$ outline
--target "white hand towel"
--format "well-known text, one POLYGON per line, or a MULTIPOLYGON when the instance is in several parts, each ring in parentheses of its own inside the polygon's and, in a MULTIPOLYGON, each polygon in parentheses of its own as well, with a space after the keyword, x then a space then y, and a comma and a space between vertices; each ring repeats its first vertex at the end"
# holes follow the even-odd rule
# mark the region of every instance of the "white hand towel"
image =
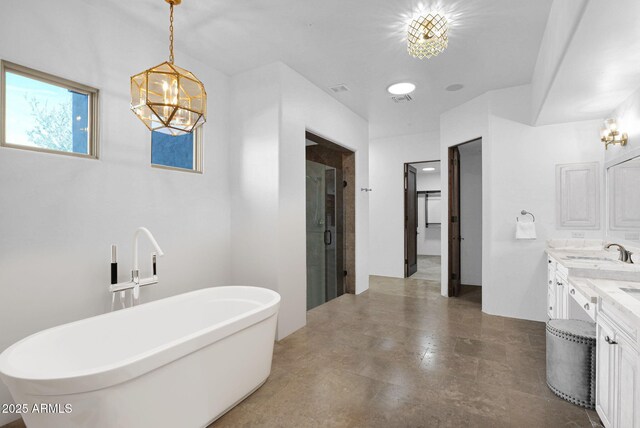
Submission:
POLYGON ((516 224, 516 239, 520 240, 533 239, 537 239, 536 231, 535 222, 524 222, 518 221, 516 224))

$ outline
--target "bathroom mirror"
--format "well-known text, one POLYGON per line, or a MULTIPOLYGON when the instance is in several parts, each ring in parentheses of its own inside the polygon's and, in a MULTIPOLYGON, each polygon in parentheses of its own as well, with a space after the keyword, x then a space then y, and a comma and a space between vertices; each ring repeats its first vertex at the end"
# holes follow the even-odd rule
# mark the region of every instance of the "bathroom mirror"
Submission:
POLYGON ((607 238, 612 241, 619 241, 640 242, 640 155, 608 166, 606 178, 607 182, 607 216, 608 220, 607 233, 607 238))

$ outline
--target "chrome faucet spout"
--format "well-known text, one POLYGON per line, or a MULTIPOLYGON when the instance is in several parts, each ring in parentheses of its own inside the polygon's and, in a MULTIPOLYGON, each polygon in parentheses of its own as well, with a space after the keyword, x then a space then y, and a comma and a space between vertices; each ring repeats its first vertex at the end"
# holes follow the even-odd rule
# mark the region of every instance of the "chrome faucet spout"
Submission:
POLYGON ((138 257, 138 238, 141 233, 145 234, 151 243, 154 247, 158 255, 163 257, 164 253, 155 239, 151 233, 147 228, 143 227, 139 227, 134 233, 133 242, 133 270, 139 270, 138 257))
POLYGON ((633 264, 632 255, 633 253, 629 251, 623 246, 619 244, 613 243, 611 243, 607 245, 606 244, 605 249, 608 249, 612 247, 617 247, 619 251, 619 256, 618 260, 626 263, 633 264))
POLYGON ((156 250, 158 256, 163 256, 164 253, 157 242, 154 237, 148 229, 144 227, 140 227, 134 232, 133 243, 133 253, 132 276, 133 287, 132 290, 134 304, 139 299, 139 290, 141 285, 149 285, 157 282, 156 269, 155 263, 156 255, 153 255, 153 277, 146 280, 141 280, 139 276, 138 249, 138 238, 141 233, 147 237, 156 250))

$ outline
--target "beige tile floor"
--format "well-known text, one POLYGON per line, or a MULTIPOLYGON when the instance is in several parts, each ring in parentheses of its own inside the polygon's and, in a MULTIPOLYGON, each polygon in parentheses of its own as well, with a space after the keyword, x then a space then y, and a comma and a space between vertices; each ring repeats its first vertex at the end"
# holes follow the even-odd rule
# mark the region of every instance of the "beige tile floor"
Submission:
POLYGON ((419 279, 435 281, 441 281, 441 256, 432 256, 418 255, 417 264, 417 272, 413 274, 410 278, 413 279, 419 279))
POLYGON ((439 283, 434 281, 372 277, 370 290, 358 296, 345 295, 309 312, 307 326, 276 344, 271 377, 263 387, 210 427, 554 427, 586 427, 599 426, 597 415, 557 398, 545 385, 545 347, 544 324, 483 314, 480 309, 480 289, 471 286, 460 299, 441 298, 439 283))
MULTIPOLYGON (((370 290, 358 296, 345 295, 309 312, 307 326, 276 344, 271 376, 262 387, 210 427, 382 427, 386 428, 417 427, 553 427, 585 427, 600 426, 596 414, 559 399, 545 385, 545 347, 544 324, 483 314, 480 309, 480 288, 466 288, 461 298, 449 299, 441 297, 439 283, 435 281, 371 277, 370 290)), ((22 427, 21 421, 11 427, 22 427)))

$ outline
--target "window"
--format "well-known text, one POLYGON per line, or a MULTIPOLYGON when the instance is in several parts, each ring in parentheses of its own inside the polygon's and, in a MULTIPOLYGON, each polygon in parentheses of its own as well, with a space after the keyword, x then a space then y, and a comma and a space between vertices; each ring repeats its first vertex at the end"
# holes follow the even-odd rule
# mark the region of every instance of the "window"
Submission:
POLYGON ((98 158, 97 135, 97 120, 98 90, 90 87, 11 63, 3 61, 0 64, 1 93, 0 146, 95 158, 98 158))
POLYGON ((182 170, 201 173, 202 171, 202 127, 198 127, 193 133, 176 136, 170 135, 155 131, 152 132, 151 145, 151 160, 152 166, 161 168, 182 170))

